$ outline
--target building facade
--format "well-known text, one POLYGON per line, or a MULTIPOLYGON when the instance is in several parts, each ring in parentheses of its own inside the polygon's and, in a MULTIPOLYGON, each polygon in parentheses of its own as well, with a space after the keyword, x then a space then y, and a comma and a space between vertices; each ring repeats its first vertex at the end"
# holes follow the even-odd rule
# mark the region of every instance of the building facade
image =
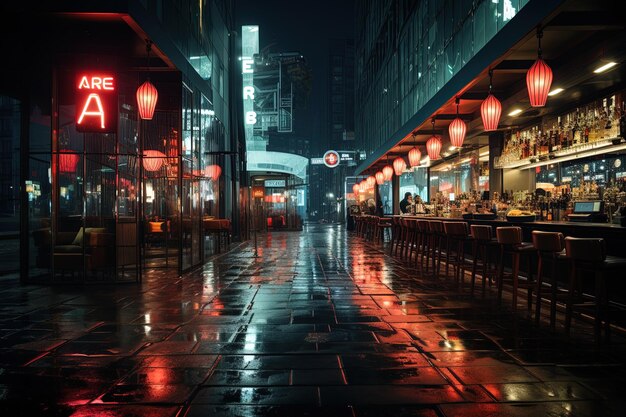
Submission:
POLYGON ((356 62, 356 135, 362 142, 368 156, 357 168, 357 174, 374 175, 389 165, 395 171, 392 180, 376 188, 393 201, 396 214, 401 194, 410 192, 428 202, 425 210, 438 215, 451 216, 483 210, 496 211, 500 216, 512 205, 532 211, 542 220, 562 218, 561 211, 575 210, 576 202, 595 201, 605 219, 611 219, 620 194, 626 187, 623 163, 626 154, 624 88, 626 54, 622 45, 626 38, 626 32, 616 16, 622 10, 612 1, 582 2, 567 0, 406 1, 359 2, 357 8, 356 62))
POLYGON ((93 2, 61 1, 41 5, 35 10, 18 5, 2 5, 2 52, 13 59, 6 63, 0 91, 2 114, 2 157, 12 168, 2 175, 2 199, 11 202, 3 206, 3 230, 16 261, 12 268, 25 281, 51 282, 82 281, 140 281, 142 268, 173 268, 181 272, 199 265, 218 248, 223 236, 232 233, 236 239, 245 220, 240 166, 245 156, 238 89, 232 87, 239 82, 236 52, 238 34, 233 28, 232 1, 172 2, 131 0, 118 2, 93 2), (224 233, 209 220, 224 219, 224 233), (37 42, 29 41, 36 32, 37 42))

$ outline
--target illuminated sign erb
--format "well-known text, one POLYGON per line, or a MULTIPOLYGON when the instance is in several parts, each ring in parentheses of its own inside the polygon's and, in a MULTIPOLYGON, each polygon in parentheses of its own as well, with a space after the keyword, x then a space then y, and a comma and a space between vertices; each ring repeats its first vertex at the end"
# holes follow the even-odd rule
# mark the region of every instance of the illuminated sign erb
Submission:
POLYGON ((115 133, 117 129, 118 109, 118 98, 116 78, 110 74, 94 73, 79 73, 76 79, 75 89, 76 93, 76 130, 80 132, 115 133))
POLYGON ((324 163, 327 167, 332 168, 336 167, 339 164, 340 160, 340 156, 336 151, 330 150, 325 153, 323 157, 324 163))

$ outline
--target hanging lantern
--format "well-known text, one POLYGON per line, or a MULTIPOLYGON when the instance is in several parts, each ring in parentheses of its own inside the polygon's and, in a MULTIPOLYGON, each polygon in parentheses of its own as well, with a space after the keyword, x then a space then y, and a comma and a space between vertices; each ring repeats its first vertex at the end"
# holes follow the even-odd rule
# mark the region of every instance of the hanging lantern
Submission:
POLYGON ((366 187, 366 181, 364 180, 360 182, 359 183, 359 193, 365 193, 367 188, 366 187))
POLYGON ((358 197, 359 191, 359 184, 355 183, 352 187, 353 192, 356 198, 357 195, 358 197))
POLYGON ((485 131, 492 131, 497 130, 498 126, 502 108, 500 101, 496 97, 491 94, 486 98, 481 105, 481 115, 485 131))
POLYGON ((374 176, 370 176, 366 179, 368 188, 373 188, 376 183, 376 178, 374 176))
POLYGON ((491 93, 492 87, 492 80, 493 72, 491 69, 489 72, 490 77, 489 94, 487 98, 483 102, 481 105, 481 116, 485 131, 492 131, 497 130, 499 121, 501 115, 502 107, 501 102, 491 93))
POLYGON ((421 164, 421 156, 422 156, 420 151, 417 147, 413 147, 409 152, 408 155, 409 163, 411 167, 419 167, 421 164))
POLYGON ((79 155, 70 150, 60 150, 59 157, 59 171, 63 173, 75 173, 77 165, 79 161, 79 155))
POLYGON ((216 181, 218 180, 220 176, 222 171, 220 166, 218 165, 209 165, 205 167, 205 176, 210 178, 211 180, 216 181))
POLYGON ((526 79, 528 92, 531 106, 534 107, 541 107, 545 106, 552 82, 553 76, 551 68, 540 57, 531 67, 527 73, 526 79))
POLYGON ((440 159, 440 152, 442 148, 442 142, 440 138, 434 135, 429 138, 426 145, 427 152, 430 160, 436 160, 440 159))
POLYGON ((375 175, 376 182, 379 186, 380 185, 384 184, 385 180, 384 175, 381 171, 377 171, 375 175))
POLYGON ((538 58, 528 71, 526 75, 526 81, 531 107, 541 107, 545 106, 552 82, 553 78, 553 74, 551 69, 542 58, 541 39, 543 35, 541 30, 537 29, 538 47, 538 58))
POLYGON ((157 171, 162 167, 164 160, 166 156, 165 154, 159 151, 155 150, 145 150, 143 156, 143 166, 146 171, 152 172, 157 171))
POLYGON ((450 123, 449 128, 449 133, 451 145, 457 148, 463 147, 462 146, 465 138, 467 127, 465 123, 459 116, 459 106, 460 100, 457 96, 456 102, 457 108, 457 117, 450 123))
POLYGON ((149 81, 145 81, 137 90, 136 95, 139 113, 142 120, 151 120, 153 117, 158 98, 158 92, 155 86, 149 81))
POLYGON ((449 128, 449 133, 451 145, 458 148, 462 147, 466 133, 467 128, 465 122, 461 119, 457 117, 450 123, 449 128))
POLYGON ((394 170, 390 165, 386 165, 383 169, 382 172, 384 176, 384 181, 389 181, 391 180, 393 176, 394 170))
POLYGON ((395 172, 396 176, 398 176, 402 175, 402 174, 406 168, 406 163, 402 157, 398 157, 394 160, 393 164, 393 168, 395 172))

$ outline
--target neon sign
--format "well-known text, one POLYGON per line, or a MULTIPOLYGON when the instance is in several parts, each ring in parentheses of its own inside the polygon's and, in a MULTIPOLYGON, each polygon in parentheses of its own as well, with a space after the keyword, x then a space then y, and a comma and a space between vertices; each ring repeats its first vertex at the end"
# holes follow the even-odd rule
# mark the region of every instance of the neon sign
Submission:
POLYGON ((118 109, 118 105, 116 83, 115 77, 108 74, 88 74, 82 73, 77 76, 76 81, 76 130, 80 132, 115 133, 117 129, 118 109))
POLYGON ((333 150, 329 150, 324 154, 323 159, 325 165, 330 168, 333 168, 339 165, 340 160, 340 156, 337 152, 333 150))

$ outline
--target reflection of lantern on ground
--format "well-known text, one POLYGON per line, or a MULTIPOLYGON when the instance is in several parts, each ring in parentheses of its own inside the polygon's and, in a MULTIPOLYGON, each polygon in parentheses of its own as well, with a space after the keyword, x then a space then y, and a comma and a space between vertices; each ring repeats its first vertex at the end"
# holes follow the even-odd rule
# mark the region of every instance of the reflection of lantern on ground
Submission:
POLYGON ((59 171, 63 173, 75 173, 76 169, 79 159, 79 155, 70 150, 61 150, 59 154, 59 171))
POLYGON ((146 171, 154 172, 159 170, 162 167, 164 159, 166 156, 165 154, 159 151, 155 150, 145 150, 143 160, 143 166, 146 171))

